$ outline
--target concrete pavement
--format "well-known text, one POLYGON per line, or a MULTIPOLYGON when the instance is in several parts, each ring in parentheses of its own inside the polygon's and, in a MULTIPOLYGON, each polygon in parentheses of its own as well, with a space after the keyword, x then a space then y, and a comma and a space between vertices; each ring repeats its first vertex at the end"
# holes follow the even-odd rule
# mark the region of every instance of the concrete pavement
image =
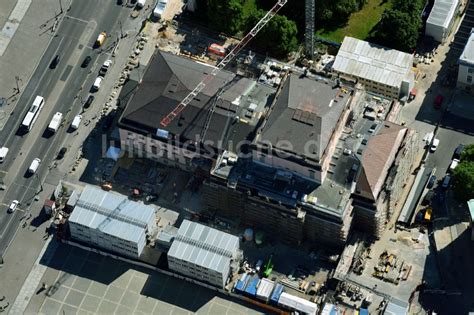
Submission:
MULTIPOLYGON (((10 170, 6 178, 10 190, 0 196, 4 196, 11 193, 18 194, 25 194, 25 200, 30 200, 31 205, 24 203, 21 209, 31 211, 33 218, 39 218, 43 200, 48 197, 60 179, 65 179, 76 159, 83 142, 89 135, 99 117, 98 112, 106 102, 119 74, 125 63, 135 41, 135 35, 140 30, 141 19, 128 19, 129 10, 115 5, 115 2, 108 2, 110 7, 105 6, 98 9, 93 6, 95 1, 83 1, 84 6, 72 6, 58 30, 58 36, 52 40, 60 41, 65 49, 72 49, 70 53, 66 53, 55 70, 38 71, 25 95, 29 92, 29 98, 33 97, 38 89, 46 89, 48 93, 44 94, 51 107, 43 112, 41 118, 36 123, 33 131, 22 138, 14 132, 10 134, 14 152, 18 152, 18 156, 2 165, 2 169, 10 170), (109 11, 115 12, 129 35, 121 41, 114 64, 108 73, 99 92, 95 93, 96 99, 90 108, 83 113, 84 119, 78 131, 70 134, 67 130, 73 116, 80 112, 82 105, 81 98, 85 98, 103 60, 110 58, 110 53, 92 51, 91 47, 96 35, 94 29, 104 29, 112 35, 117 26, 116 20, 105 18, 109 11), (43 137, 42 133, 54 112, 60 110, 65 114, 65 123, 52 138, 43 137), (45 163, 40 168, 39 179, 22 177, 32 157, 41 154, 45 163), (94 58, 89 67, 92 71, 81 69, 78 65, 88 53, 94 58), (51 162, 61 146, 67 147, 68 151, 62 160, 51 162), (28 198, 39 192, 40 180, 44 189, 39 194, 38 201, 28 198), (100 20, 106 19, 109 26, 103 24, 100 20), (87 119, 93 122, 86 126, 87 119), (65 41, 74 42, 68 46, 65 41), (31 150, 25 150, 26 146, 30 146, 31 150), (22 149, 16 147, 17 142, 22 149)), ((8 219, 14 221, 9 224, 7 233, 12 237, 18 231, 11 246, 4 256, 5 264, 0 270, 0 279, 10 289, 6 292, 0 288, 0 294, 6 296, 11 305, 23 285, 29 287, 38 279, 39 273, 30 274, 31 268, 37 269, 34 262, 44 244, 43 231, 50 222, 39 222, 35 225, 17 229, 25 212, 19 211, 8 219)), ((52 55, 59 45, 55 42, 49 48, 38 69, 47 68, 52 55)), ((16 126, 23 117, 18 115, 8 123, 16 126)), ((31 290, 23 291, 22 295, 29 296, 31 290)), ((144 18, 148 12, 143 11, 140 18, 144 18)), ((0 219, 5 213, 0 212, 0 219)), ((73 177, 78 174, 68 174, 73 177)), ((104 3, 97 3, 98 7, 104 3)))
MULTIPOLYGON (((28 205, 41 188, 41 184, 48 173, 48 168, 68 134, 67 127, 74 116, 81 111, 82 104, 73 102, 76 95, 81 91, 90 87, 85 85, 95 78, 95 74, 99 65, 108 57, 93 50, 92 46, 99 31, 105 30, 112 34, 118 19, 124 19, 128 14, 127 10, 109 1, 99 2, 90 0, 75 2, 66 13, 63 20, 35 72, 22 94, 17 107, 0 134, 3 144, 11 149, 5 162, 1 166, 1 170, 7 173, 3 179, 8 189, 0 194, 5 204, 12 200, 19 200, 22 204, 21 208, 27 212, 28 205), (29 133, 25 133, 17 129, 36 95, 42 95, 45 99, 45 105, 38 119, 29 133), (55 112, 62 112, 64 116, 64 123, 57 133, 53 135, 44 132, 51 118, 55 112), (37 157, 43 160, 37 175, 27 178, 25 172, 32 160, 37 157), (52 59, 57 53, 63 58, 55 69, 48 68, 52 59), (93 59, 87 70, 78 66, 87 55, 91 55, 93 59)), ((2 211, 0 215, 0 252, 4 251, 16 229, 20 213, 9 215, 2 211)))

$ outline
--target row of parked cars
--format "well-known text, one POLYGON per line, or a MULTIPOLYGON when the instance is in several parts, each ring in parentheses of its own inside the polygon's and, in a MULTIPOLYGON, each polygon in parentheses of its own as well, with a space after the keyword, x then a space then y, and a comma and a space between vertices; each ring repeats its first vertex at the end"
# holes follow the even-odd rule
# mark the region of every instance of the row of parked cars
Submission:
MULTIPOLYGON (((449 187, 451 180, 451 172, 457 167, 460 162, 462 153, 464 149, 464 145, 463 144, 459 144, 457 148, 455 150, 452 157, 452 160, 448 168, 447 173, 443 179, 441 183, 441 188, 446 189, 449 187)), ((437 179, 435 175, 432 175, 429 180, 427 186, 429 189, 433 188, 435 184, 437 179)))

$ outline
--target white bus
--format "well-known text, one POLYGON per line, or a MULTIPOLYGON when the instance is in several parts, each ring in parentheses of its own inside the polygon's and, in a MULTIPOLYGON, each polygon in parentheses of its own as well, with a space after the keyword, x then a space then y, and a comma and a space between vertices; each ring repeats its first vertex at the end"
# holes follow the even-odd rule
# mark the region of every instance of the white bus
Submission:
POLYGON ((29 131, 32 127, 39 115, 44 105, 44 98, 41 96, 36 96, 36 97, 31 107, 25 117, 23 121, 21 127, 29 131))

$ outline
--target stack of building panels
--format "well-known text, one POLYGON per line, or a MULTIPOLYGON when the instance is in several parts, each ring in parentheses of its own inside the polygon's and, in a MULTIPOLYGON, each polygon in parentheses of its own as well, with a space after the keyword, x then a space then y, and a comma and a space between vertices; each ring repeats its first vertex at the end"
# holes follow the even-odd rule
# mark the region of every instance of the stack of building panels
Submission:
POLYGON ((234 289, 236 293, 242 294, 244 291, 247 284, 249 278, 250 278, 249 274, 245 273, 241 276, 241 277, 236 283, 234 289))
POLYGON ((248 282, 248 284, 246 288, 245 289, 245 294, 251 297, 256 297, 257 291, 257 287, 260 280, 258 276, 253 276, 248 282))
POLYGON ((264 302, 268 302, 271 294, 275 285, 275 283, 268 279, 264 278, 260 280, 257 290, 256 296, 260 299, 266 301, 264 302))
POLYGON ((303 313, 303 314, 316 315, 318 311, 318 308, 316 304, 311 302, 307 300, 290 294, 283 292, 280 297, 278 303, 279 305, 295 311, 303 313))
POLYGON ((278 283, 275 287, 271 295, 270 300, 272 303, 277 304, 278 304, 278 301, 282 293, 283 293, 284 287, 282 284, 278 283))

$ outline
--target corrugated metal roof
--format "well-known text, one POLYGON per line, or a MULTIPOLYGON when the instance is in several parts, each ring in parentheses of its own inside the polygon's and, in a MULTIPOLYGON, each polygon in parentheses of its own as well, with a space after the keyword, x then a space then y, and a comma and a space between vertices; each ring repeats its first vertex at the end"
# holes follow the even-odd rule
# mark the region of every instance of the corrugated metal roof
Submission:
POLYGON ((471 30, 471 35, 470 35, 468 40, 462 53, 459 60, 461 64, 466 64, 471 67, 474 63, 474 34, 471 30))
POLYGON ((408 303, 395 299, 394 299, 388 303, 386 308, 384 312, 384 315, 406 315, 408 312, 408 303))
POLYGON ((168 253, 168 257, 174 257, 215 271, 222 272, 229 268, 230 261, 239 248, 239 240, 237 236, 222 232, 198 223, 184 220, 181 225, 168 253))
POLYGON ((467 202, 469 211, 470 212, 471 220, 473 223, 474 221, 474 199, 472 199, 467 202))
POLYGON ((318 310, 318 308, 316 304, 305 299, 283 292, 280 297, 278 303, 283 306, 308 314, 316 314, 318 310))
POLYGON ((264 278, 263 277, 260 281, 260 282, 257 289, 257 297, 266 300, 268 300, 272 292, 275 285, 274 281, 264 278))
POLYGON ((137 242, 143 234, 145 229, 149 223, 155 221, 155 208, 134 201, 128 200, 127 196, 111 192, 107 192, 92 186, 86 186, 81 194, 71 215, 68 221, 86 226, 92 229, 100 229, 103 233, 133 242, 137 242))
POLYGON ((446 28, 448 27, 455 14, 456 9, 459 3, 459 0, 435 0, 434 5, 429 16, 427 20, 427 24, 430 24, 446 28))
POLYGON ((413 56, 409 54, 396 50, 390 49, 367 42, 346 36, 336 57, 333 67, 335 71, 377 82, 390 86, 399 88, 403 80, 406 79, 410 72, 413 64, 413 56))

